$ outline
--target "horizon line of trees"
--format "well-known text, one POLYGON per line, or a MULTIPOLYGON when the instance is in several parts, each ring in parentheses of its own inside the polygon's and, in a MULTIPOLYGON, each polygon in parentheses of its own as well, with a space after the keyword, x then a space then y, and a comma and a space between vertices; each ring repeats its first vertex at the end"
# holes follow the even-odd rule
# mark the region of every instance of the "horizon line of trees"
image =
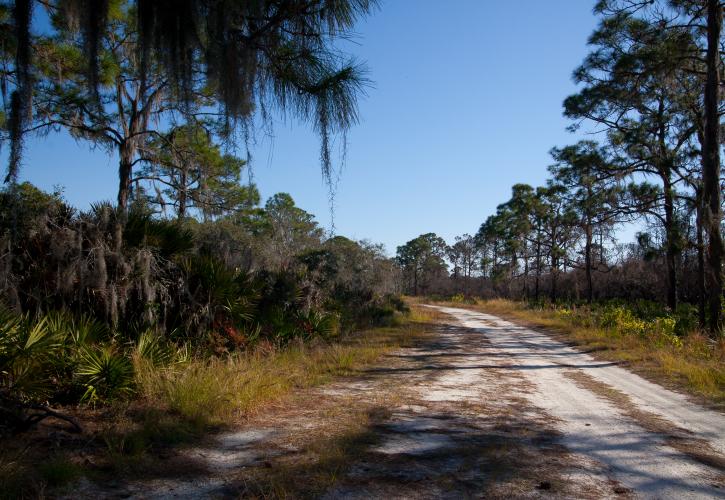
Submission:
POLYGON ((723 181, 720 165, 723 107, 720 95, 723 65, 722 2, 711 0, 599 0, 595 8, 601 22, 588 41, 592 51, 572 75, 580 90, 564 101, 564 115, 573 120, 572 131, 586 126, 603 138, 599 142, 586 140, 551 151, 550 179, 540 188, 522 184, 513 185, 511 198, 486 219, 475 235, 462 235, 450 246, 433 233, 423 234, 398 248, 397 255, 407 293, 463 293, 539 300, 545 292, 551 301, 560 299, 646 298, 664 303, 674 313, 682 302, 696 304, 700 326, 715 335, 723 329, 723 181), (617 228, 636 221, 644 226, 635 245, 621 245, 616 239, 617 228))

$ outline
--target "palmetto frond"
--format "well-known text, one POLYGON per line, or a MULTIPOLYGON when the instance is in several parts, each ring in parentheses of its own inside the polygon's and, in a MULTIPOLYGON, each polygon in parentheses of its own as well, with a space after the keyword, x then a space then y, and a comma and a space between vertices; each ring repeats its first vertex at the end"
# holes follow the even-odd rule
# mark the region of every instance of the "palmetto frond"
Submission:
POLYGON ((168 343, 155 331, 148 329, 140 335, 134 351, 135 355, 141 358, 156 367, 161 367, 168 366, 184 356, 179 356, 179 349, 168 343))
POLYGON ((129 394, 133 391, 134 375, 133 366, 129 358, 117 352, 111 345, 91 348, 84 348, 81 352, 81 360, 76 371, 77 376, 86 389, 82 400, 92 402, 101 399, 107 399, 129 394))

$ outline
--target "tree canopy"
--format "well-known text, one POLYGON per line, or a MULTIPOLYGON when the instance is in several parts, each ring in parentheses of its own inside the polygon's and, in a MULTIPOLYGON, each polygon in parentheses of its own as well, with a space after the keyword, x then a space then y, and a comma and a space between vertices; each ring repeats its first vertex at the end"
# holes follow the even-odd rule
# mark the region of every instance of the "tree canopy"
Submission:
POLYGON ((23 136, 33 125, 34 97, 40 84, 63 86, 68 76, 62 67, 48 68, 40 43, 59 34, 71 41, 78 53, 70 53, 77 82, 73 105, 77 108, 81 97, 90 114, 105 114, 108 103, 103 96, 106 89, 120 86, 126 88, 129 82, 112 67, 128 63, 140 94, 154 99, 158 91, 156 81, 181 112, 192 110, 200 94, 207 99, 205 106, 223 117, 223 133, 232 134, 238 124, 248 131, 256 114, 265 120, 275 109, 285 112, 311 124, 320 136, 323 173, 330 175, 330 134, 347 130, 357 119, 357 97, 365 85, 364 69, 358 62, 336 49, 335 40, 346 35, 359 18, 368 14, 375 5, 374 0, 235 0, 225 1, 195 0, 173 1, 139 0, 60 0, 50 1, 18 0, 4 2, 0 9, 0 20, 3 24, 3 59, 7 70, 1 74, 9 95, 7 129, 11 145, 8 180, 16 178, 22 155, 23 136), (44 9, 52 19, 51 30, 37 37, 31 28, 44 9), (116 49, 124 51, 121 59, 109 60, 108 53, 116 49), (120 18, 124 37, 118 39, 120 18))

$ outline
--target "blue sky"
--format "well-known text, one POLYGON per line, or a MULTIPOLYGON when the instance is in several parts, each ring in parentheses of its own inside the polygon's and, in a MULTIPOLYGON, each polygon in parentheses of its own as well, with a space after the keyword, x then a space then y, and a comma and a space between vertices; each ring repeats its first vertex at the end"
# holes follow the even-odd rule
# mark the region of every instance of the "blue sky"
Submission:
MULTIPOLYGON (((476 232, 482 221, 509 197, 511 185, 521 182, 537 185, 545 182, 549 148, 575 142, 578 138, 564 129, 569 123, 562 115, 562 99, 575 91, 570 74, 587 53, 586 40, 597 22, 591 11, 595 0, 525 0, 518 2, 490 0, 382 0, 380 9, 357 26, 355 43, 346 45, 355 56, 367 64, 373 84, 360 104, 361 122, 349 133, 346 161, 340 175, 335 202, 335 226, 337 234, 384 243, 391 255, 397 246, 424 232, 435 232, 451 243, 455 235, 476 232)), ((328 190, 320 171, 318 139, 304 124, 278 119, 272 139, 260 133, 252 150, 254 178, 264 199, 277 191, 289 192, 300 207, 315 214, 322 225, 330 228, 328 190)), ((94 151, 61 133, 29 141, 21 177, 47 189, 62 184, 67 200, 82 209, 93 201, 116 198, 116 160, 102 151, 94 151)))

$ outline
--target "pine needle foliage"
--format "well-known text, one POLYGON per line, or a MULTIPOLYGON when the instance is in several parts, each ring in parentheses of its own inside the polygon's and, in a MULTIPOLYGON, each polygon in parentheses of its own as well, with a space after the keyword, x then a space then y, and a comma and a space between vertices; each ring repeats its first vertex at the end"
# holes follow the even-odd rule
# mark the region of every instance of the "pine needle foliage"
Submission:
MULTIPOLYGON (((367 83, 363 67, 336 47, 335 40, 348 37, 355 21, 371 12, 376 4, 375 0, 182 0, 57 0, 43 3, 50 13, 64 21, 64 28, 79 35, 82 42, 88 91, 97 97, 102 84, 103 42, 112 15, 120 10, 128 10, 137 40, 136 51, 142 82, 150 81, 152 72, 160 72, 170 84, 179 103, 189 105, 200 91, 212 97, 224 111, 230 131, 238 123, 249 124, 256 111, 266 118, 274 108, 311 124, 321 137, 321 154, 323 173, 330 175, 330 135, 347 129, 357 121, 357 98, 367 83)), ((15 180, 20 163, 23 132, 27 127, 35 72, 30 26, 40 2, 21 0, 10 2, 12 35, 8 36, 15 67, 10 120, 11 160, 8 169, 8 180, 15 180)))

